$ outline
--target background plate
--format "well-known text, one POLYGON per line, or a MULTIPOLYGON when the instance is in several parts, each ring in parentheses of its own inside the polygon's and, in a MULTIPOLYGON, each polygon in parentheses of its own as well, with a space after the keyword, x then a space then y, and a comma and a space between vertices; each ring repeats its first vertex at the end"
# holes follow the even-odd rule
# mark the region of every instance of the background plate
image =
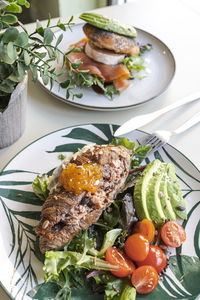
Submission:
MULTIPOLYGON (((162 93, 169 85, 175 73, 175 60, 169 48, 160 40, 151 34, 140 29, 136 28, 138 33, 137 40, 141 45, 149 43, 152 44, 153 49, 151 51, 147 51, 143 56, 146 60, 145 64, 148 72, 147 77, 141 80, 138 79, 132 80, 132 85, 119 96, 115 96, 114 100, 110 100, 104 96, 97 94, 91 88, 75 89, 78 93, 82 92, 84 96, 80 99, 68 100, 65 99, 66 90, 62 89, 58 89, 58 84, 55 84, 52 90, 50 92, 50 85, 45 86, 42 81, 41 77, 39 77, 39 81, 46 90, 61 100, 69 104, 83 108, 95 110, 121 110, 136 106, 151 100, 162 93)), ((55 44, 58 37, 62 32, 63 35, 63 39, 59 46, 59 47, 63 52, 67 52, 69 45, 78 41, 85 36, 83 30, 82 31, 83 24, 79 24, 72 26, 72 32, 68 28, 65 32, 61 31, 55 32, 55 44)), ((53 66, 60 72, 62 68, 62 63, 57 65, 54 61, 53 66)))
MULTIPOLYGON (((52 133, 41 138, 28 146, 14 157, 0 174, 0 243, 1 247, 0 264, 0 274, 1 284, 7 292, 9 296, 17 300, 30 299, 26 294, 31 288, 43 281, 42 263, 36 257, 34 253, 34 245, 35 237, 34 228, 40 218, 40 214, 42 201, 33 194, 31 184, 37 175, 42 173, 46 173, 58 166, 62 162, 57 158, 60 153, 68 155, 80 148, 89 143, 106 144, 110 142, 113 137, 113 133, 118 127, 117 125, 103 124, 87 124, 63 129, 52 133)), ((171 162, 175 164, 176 170, 187 205, 188 217, 182 224, 186 231, 187 235, 187 239, 183 246, 174 251, 173 255, 170 259, 170 264, 165 275, 154 292, 145 296, 137 296, 137 299, 149 300, 190 299, 199 299, 200 291, 199 279, 200 277, 200 248, 199 244, 200 228, 200 172, 185 156, 171 146, 167 145, 147 158, 146 163, 156 158, 167 162, 171 162)), ((137 130, 126 136, 131 140, 141 142, 148 134, 137 130)), ((89 295, 82 294, 71 299, 76 300, 85 300, 86 298, 92 300, 97 300, 96 295, 89 295)))

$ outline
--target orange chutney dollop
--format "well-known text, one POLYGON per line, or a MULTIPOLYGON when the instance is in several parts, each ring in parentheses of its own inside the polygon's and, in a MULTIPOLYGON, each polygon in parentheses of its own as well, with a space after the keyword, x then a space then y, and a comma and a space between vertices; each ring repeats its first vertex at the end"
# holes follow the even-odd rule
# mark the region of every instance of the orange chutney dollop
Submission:
POLYGON ((98 181, 103 177, 102 172, 100 168, 97 164, 90 163, 81 165, 79 166, 74 163, 70 163, 66 166, 68 167, 62 171, 60 178, 60 184, 64 187, 66 191, 75 193, 76 194, 80 194, 84 191, 86 191, 94 193, 97 191, 98 187, 98 181))

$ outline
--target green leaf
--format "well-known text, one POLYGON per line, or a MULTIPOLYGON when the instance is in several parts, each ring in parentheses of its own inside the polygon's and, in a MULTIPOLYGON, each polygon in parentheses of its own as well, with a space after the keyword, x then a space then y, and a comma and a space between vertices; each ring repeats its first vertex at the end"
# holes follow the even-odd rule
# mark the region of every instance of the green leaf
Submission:
POLYGON ((33 191, 37 196, 38 197, 44 201, 46 200, 49 194, 48 186, 49 184, 49 179, 47 175, 45 174, 43 175, 38 175, 35 179, 32 184, 33 191))
POLYGON ((27 0, 17 0, 17 3, 21 5, 25 5, 26 1, 27 0))
POLYGON ((70 84, 70 80, 68 79, 65 81, 60 83, 61 88, 65 88, 63 89, 68 88, 69 84, 70 84))
POLYGON ((46 28, 44 31, 44 44, 47 45, 51 44, 51 43, 53 40, 54 35, 51 29, 50 28, 46 28))
POLYGON ((25 75, 26 70, 25 69, 25 65, 20 62, 17 63, 17 68, 19 76, 19 77, 23 79, 25 75))
POLYGON ((115 201, 112 206, 112 210, 113 211, 109 212, 106 210, 104 210, 103 215, 104 223, 109 226, 112 227, 113 227, 119 222, 120 212, 118 204, 115 201))
POLYGON ((20 47, 24 47, 28 44, 29 40, 28 35, 26 32, 21 32, 18 36, 18 37, 15 42, 15 46, 16 45, 20 47))
POLYGON ((98 254, 98 257, 103 257, 108 247, 112 247, 114 244, 117 238, 120 234, 122 231, 122 229, 116 228, 117 229, 113 229, 107 232, 104 236, 104 240, 101 248, 98 254))
POLYGON ((135 142, 132 142, 130 141, 125 137, 121 138, 114 138, 111 143, 111 144, 116 145, 116 146, 121 145, 130 150, 134 151, 136 143, 135 145, 135 142))
POLYGON ((12 73, 12 69, 11 66, 6 64, 2 62, 0 62, 0 80, 2 80, 8 77, 10 77, 8 76, 12 73))
POLYGON ((30 7, 30 4, 27 0, 25 3, 25 7, 28 8, 30 7))
POLYGON ((5 14, 7 15, 2 15, 1 18, 2 21, 8 24, 14 24, 18 22, 18 18, 14 15, 10 14, 5 14))
POLYGON ((17 54, 16 50, 13 45, 13 42, 9 42, 7 46, 7 52, 8 56, 11 60, 11 64, 14 63, 14 62, 17 58, 17 54))
POLYGON ((56 43, 56 47, 59 45, 63 38, 63 34, 59 35, 59 36, 56 43))
POLYGON ((24 57, 24 61, 27 67, 28 66, 29 66, 31 61, 31 57, 30 56, 26 50, 23 51, 24 57))
POLYGON ((19 31, 16 28, 12 27, 7 29, 6 29, 5 33, 4 31, 3 37, 2 39, 4 43, 9 43, 10 41, 12 42, 16 41, 19 35, 19 31))
POLYGON ((39 21, 40 20, 36 20, 36 31, 39 35, 43 37, 44 35, 44 29, 42 25, 39 21))
POLYGON ((30 67, 32 74, 33 81, 36 82, 38 78, 37 66, 32 64, 31 63, 30 67))
POLYGON ((21 6, 20 6, 15 3, 10 3, 9 6, 8 5, 5 9, 4 7, 4 11, 8 12, 17 13, 22 13, 22 9, 21 6))
POLYGON ((49 12, 48 18, 47 27, 49 27, 50 26, 51 16, 49 12))
POLYGON ((57 24, 57 28, 58 26, 61 30, 66 31, 66 29, 65 25, 59 22, 57 24))

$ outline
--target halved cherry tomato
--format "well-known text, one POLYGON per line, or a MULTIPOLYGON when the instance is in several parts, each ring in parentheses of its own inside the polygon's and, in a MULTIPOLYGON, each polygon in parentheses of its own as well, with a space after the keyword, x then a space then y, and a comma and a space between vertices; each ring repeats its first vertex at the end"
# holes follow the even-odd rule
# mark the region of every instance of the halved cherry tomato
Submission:
POLYGON ((145 260, 143 261, 139 261, 135 263, 139 266, 149 265, 154 267, 159 274, 164 268, 165 268, 167 263, 167 259, 165 253, 158 247, 154 245, 150 245, 149 250, 149 252, 145 260))
POLYGON ((154 267, 150 266, 141 266, 134 271, 132 275, 131 281, 136 290, 139 294, 145 294, 149 293, 153 291, 157 285, 158 281, 158 274, 154 267))
POLYGON ((142 235, 138 233, 134 234, 131 234, 133 235, 129 236, 125 243, 125 244, 124 248, 126 253, 132 260, 137 261, 142 261, 147 257, 149 250, 149 243, 147 239, 142 235))
POLYGON ((167 246, 175 248, 179 247, 186 239, 186 233, 183 227, 178 223, 174 221, 168 221, 161 229, 161 237, 163 241, 167 246))
POLYGON ((140 222, 137 222, 133 229, 133 233, 140 233, 144 236, 146 237, 150 244, 153 240, 155 235, 155 227, 153 223, 149 220, 148 219, 144 219, 140 222))
POLYGON ((110 263, 110 264, 117 265, 119 266, 119 270, 115 271, 111 271, 111 273, 118 277, 126 277, 133 273, 133 272, 136 268, 132 261, 128 258, 126 256, 122 251, 114 247, 109 247, 106 252, 105 257, 106 261, 110 263))

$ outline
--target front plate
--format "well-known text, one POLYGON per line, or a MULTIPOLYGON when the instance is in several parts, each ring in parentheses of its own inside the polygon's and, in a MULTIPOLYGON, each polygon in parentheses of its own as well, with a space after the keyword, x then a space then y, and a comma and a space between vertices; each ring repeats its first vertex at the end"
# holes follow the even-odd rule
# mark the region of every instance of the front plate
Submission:
MULTIPOLYGON (((4 169, 0 175, 0 213, 1 217, 0 222, 0 240, 1 250, 0 261, 1 269, 0 273, 2 285, 10 297, 17 300, 30 299, 26 294, 31 288, 43 281, 43 275, 42 264, 36 257, 34 253, 34 244, 35 238, 34 228, 40 218, 40 214, 42 201, 33 194, 31 183, 38 174, 46 173, 58 166, 61 162, 58 157, 60 153, 68 155, 80 148, 89 143, 106 144, 110 142, 113 137, 113 133, 118 127, 117 125, 103 124, 87 124, 63 129, 52 133, 41 138, 28 146, 15 156, 4 169)), ((173 255, 170 259, 170 266, 154 292, 145 296, 137 296, 137 299, 151 300, 188 299, 197 299, 200 294, 200 287, 199 283, 200 273, 200 249, 199 245, 200 227, 200 172, 185 156, 171 146, 167 145, 146 159, 146 163, 156 158, 167 162, 171 162, 175 164, 176 170, 187 205, 188 219, 181 224, 186 229, 187 239, 183 246, 174 251, 173 255)), ((131 140, 141 143, 147 134, 137 130, 126 136, 131 140)), ((74 300, 85 300, 87 296, 91 300, 96 300, 98 296, 81 294, 72 298, 74 300)))
MULTIPOLYGON (((104 96, 96 93, 91 88, 75 89, 76 93, 83 93, 82 99, 66 100, 66 91, 63 89, 59 89, 57 83, 55 83, 53 89, 50 91, 50 85, 45 86, 42 81, 41 77, 39 77, 39 81, 44 87, 50 93, 61 100, 69 104, 83 108, 94 110, 118 110, 127 109, 144 103, 160 95, 169 85, 175 73, 175 60, 169 48, 160 40, 151 34, 140 29, 137 29, 138 35, 136 40, 140 45, 144 45, 148 43, 152 45, 152 50, 146 52, 143 56, 145 59, 146 71, 143 75, 148 75, 141 80, 139 79, 132 80, 132 85, 120 95, 115 97, 113 101, 104 96)), ((82 29, 83 24, 79 24, 72 26, 72 32, 68 28, 65 32, 61 31, 55 32, 55 37, 54 44, 62 32, 64 38, 58 47, 65 53, 70 45, 80 40, 85 36, 82 29)), ((63 71, 61 62, 57 65, 54 61, 53 65, 59 73, 63 71)), ((66 75, 60 79, 66 79, 66 75)), ((139 73, 140 76, 143 73, 139 73)))

